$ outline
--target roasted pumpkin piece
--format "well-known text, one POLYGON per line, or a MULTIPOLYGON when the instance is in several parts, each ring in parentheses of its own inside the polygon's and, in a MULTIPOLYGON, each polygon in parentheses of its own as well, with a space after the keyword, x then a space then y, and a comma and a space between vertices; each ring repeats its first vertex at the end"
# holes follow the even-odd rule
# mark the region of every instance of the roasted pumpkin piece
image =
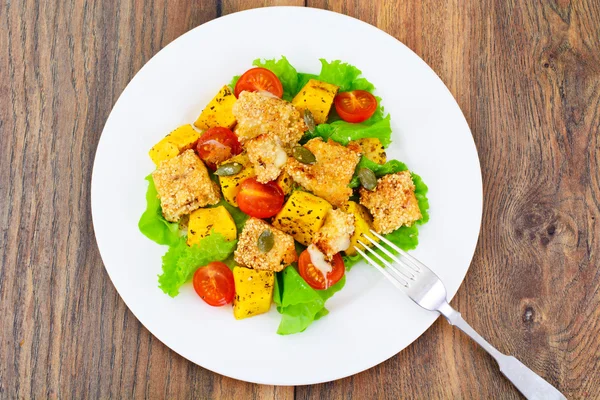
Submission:
POLYGON ((159 166, 161 162, 175 157, 184 151, 192 148, 199 138, 200 134, 189 123, 176 129, 167 135, 149 150, 149 155, 156 166, 159 166))
POLYGON ((386 155, 385 149, 381 142, 378 138, 363 138, 349 143, 348 146, 349 147, 354 144, 358 145, 363 156, 374 162, 378 164, 385 164, 387 160, 386 155))
POLYGON ((291 192, 293 188, 294 182, 291 176, 290 176, 284 169, 276 180, 276 182, 283 191, 285 195, 287 195, 291 192))
POLYGON ((273 218, 273 226, 293 236, 295 240, 307 246, 312 242, 313 237, 323 224, 327 214, 332 207, 327 201, 307 192, 301 191, 294 191, 279 213, 273 218))
POLYGON ((315 123, 320 124, 325 123, 339 87, 325 82, 312 79, 307 82, 307 83, 292 100, 292 104, 301 110, 307 109, 312 113, 315 123))
POLYGON ((239 192, 241 183, 247 179, 255 176, 255 171, 246 154, 243 153, 226 160, 222 165, 236 162, 242 165, 242 170, 236 174, 228 176, 219 176, 219 182, 223 196, 228 203, 238 208, 238 204, 236 198, 239 192))
POLYGON ((236 119, 233 114, 232 108, 236 101, 236 98, 228 85, 225 85, 204 109, 194 124, 198 128, 204 130, 214 127, 226 127, 231 129, 236 123, 236 119))
POLYGON ((372 218, 367 209, 363 206, 353 201, 349 201, 345 211, 353 215, 354 215, 354 232, 350 239, 350 245, 345 252, 348 255, 352 255, 356 254, 355 246, 359 245, 362 250, 362 246, 358 244, 358 240, 372 247, 372 245, 368 239, 361 236, 364 235, 368 236, 378 242, 380 240, 369 232, 372 227, 372 218))
POLYGON ((213 231, 222 234, 226 240, 235 240, 237 236, 237 231, 235 223, 229 212, 222 206, 211 208, 203 208, 193 211, 190 215, 188 226, 188 235, 187 244, 191 246, 198 243, 201 239, 207 237, 213 231))
POLYGON ((275 275, 274 271, 262 270, 257 270, 238 266, 234 266, 233 271, 235 286, 235 293, 233 304, 234 318, 241 319, 257 315, 268 312, 270 308, 273 294, 275 275))

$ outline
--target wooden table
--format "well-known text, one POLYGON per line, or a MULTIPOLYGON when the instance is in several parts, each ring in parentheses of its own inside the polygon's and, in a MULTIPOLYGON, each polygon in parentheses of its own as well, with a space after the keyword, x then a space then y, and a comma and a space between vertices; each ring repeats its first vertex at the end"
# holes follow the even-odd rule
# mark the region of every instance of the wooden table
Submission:
MULTIPOLYGON (((147 332, 122 302, 106 274, 95 243, 90 214, 90 181, 95 150, 109 111, 128 82, 150 57, 187 30, 224 14, 270 3, 304 5, 303 1, 216 0, 199 2, 184 0, 92 0, 28 1, 10 0, 0 4, 0 398, 193 398, 278 399, 335 398, 519 398, 517 392, 501 377, 493 361, 462 334, 441 320, 402 353, 366 372, 336 382, 295 388, 259 386, 224 378, 182 359, 147 332)), ((392 34, 416 52, 439 74, 459 103, 471 127, 480 156, 484 186, 484 208, 482 232, 470 272, 452 304, 500 350, 516 355, 571 398, 600 398, 600 24, 600 2, 596 0, 484 0, 370 1, 308 0, 306 5, 326 8, 358 17, 392 34)))

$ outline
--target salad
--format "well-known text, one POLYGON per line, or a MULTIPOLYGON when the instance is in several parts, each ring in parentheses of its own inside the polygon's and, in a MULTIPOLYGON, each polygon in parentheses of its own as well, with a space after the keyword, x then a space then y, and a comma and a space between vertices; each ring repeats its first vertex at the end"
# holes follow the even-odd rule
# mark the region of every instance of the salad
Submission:
POLYGON ((340 61, 321 61, 321 72, 317 75, 298 72, 285 57, 272 60, 255 60, 252 68, 222 87, 194 123, 178 127, 150 149, 149 155, 157 168, 148 176, 147 207, 139 222, 139 230, 152 241, 169 247, 162 258, 162 272, 157 279, 160 290, 172 297, 177 296, 181 287, 191 281, 196 292, 205 303, 217 307, 232 305, 234 318, 241 319, 268 312, 274 302, 281 318, 277 334, 301 333, 313 322, 327 315, 326 301, 344 287, 347 272, 361 259, 355 250, 379 240, 369 233, 374 230, 407 251, 418 245, 418 226, 428 221, 427 186, 399 160, 387 160, 385 149, 391 144, 390 114, 385 114, 380 99, 373 94, 374 87, 356 67, 340 61))

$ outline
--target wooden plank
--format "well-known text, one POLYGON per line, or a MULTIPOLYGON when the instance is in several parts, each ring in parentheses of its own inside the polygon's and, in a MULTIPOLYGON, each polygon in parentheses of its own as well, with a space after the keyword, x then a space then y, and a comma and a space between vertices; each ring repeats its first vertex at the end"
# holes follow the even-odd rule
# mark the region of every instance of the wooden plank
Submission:
POLYGON ((104 124, 114 103, 131 78, 151 56, 186 31, 218 16, 217 1, 190 2, 186 0, 120 1, 17 1, 0 3, 0 316, 0 398, 197 398, 292 399, 293 389, 254 385, 225 378, 190 363, 167 348, 150 334, 128 310, 116 292, 104 269, 95 244, 90 215, 90 180, 95 149, 104 124))
POLYGON ((221 11, 223 15, 229 14, 235 12, 255 8, 271 6, 304 6, 304 0, 221 0, 221 11))
MULTIPOLYGON (((492 1, 355 2, 336 0, 308 0, 308 6, 326 8, 348 14, 371 23, 397 37, 416 52, 439 74, 459 103, 471 127, 480 154, 485 198, 482 235, 468 276, 453 302, 467 320, 500 349, 515 355, 565 393, 568 398, 597 398, 600 391, 600 274, 599 263, 600 147, 600 5, 597 1, 559 2, 492 1)), ((297 398, 517 398, 518 394, 499 373, 494 362, 463 335, 440 320, 429 331, 403 352, 379 366, 353 377, 328 384, 296 388, 297 398)))

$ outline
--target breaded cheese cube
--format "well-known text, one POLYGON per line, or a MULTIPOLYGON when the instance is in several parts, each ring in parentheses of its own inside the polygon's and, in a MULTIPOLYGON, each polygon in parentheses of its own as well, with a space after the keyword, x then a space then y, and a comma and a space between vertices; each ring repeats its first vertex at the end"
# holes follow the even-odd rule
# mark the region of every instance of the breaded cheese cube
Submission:
POLYGON ((358 153, 331 140, 324 142, 319 138, 315 138, 308 141, 304 146, 316 156, 316 161, 313 165, 302 163, 293 158, 288 158, 286 170, 293 180, 316 195, 323 198, 333 205, 340 207, 346 205, 352 193, 352 189, 348 187, 360 158, 358 153))
POLYGON ((297 260, 297 255, 293 237, 277 229, 260 219, 250 217, 247 221, 239 237, 237 248, 234 254, 234 260, 242 266, 259 270, 268 270, 278 272, 297 260), (259 248, 257 243, 260 235, 268 229, 273 235, 274 239, 273 247, 267 252, 262 252, 259 248))
POLYGON ((313 238, 312 242, 325 256, 326 260, 330 261, 335 254, 348 249, 351 243, 350 239, 354 232, 354 216, 339 209, 331 209, 328 213, 322 226, 313 238))
POLYGON ((323 225, 326 215, 332 207, 328 202, 310 193, 297 190, 292 193, 283 207, 273 219, 273 225, 284 232, 292 235, 295 240, 307 246, 311 243, 314 236, 323 225))
POLYGON ((156 166, 159 166, 161 162, 175 157, 184 151, 193 147, 201 135, 189 124, 180 127, 171 132, 149 150, 149 155, 156 166))
POLYGON ((422 217, 415 194, 415 186, 413 182, 409 171, 404 171, 393 174, 390 174, 378 179, 376 188, 372 192, 363 188, 360 189, 360 203, 367 207, 374 219, 373 224, 375 231, 381 234, 386 234, 394 231, 404 225, 410 226, 414 222, 418 220, 422 217))
POLYGON ((229 86, 225 85, 204 109, 194 124, 198 128, 204 130, 214 127, 224 127, 231 128, 235 125, 236 120, 233 114, 232 109, 237 99, 229 86))
POLYGON ((184 215, 204 206, 216 204, 220 199, 219 187, 210 178, 206 167, 194 151, 190 149, 176 157, 162 162, 160 166, 153 172, 152 176, 159 196, 164 217, 169 221, 176 222, 184 215))
POLYGON ((242 144, 247 141, 261 135, 278 136, 285 147, 290 147, 296 144, 300 139, 307 128, 299 111, 290 103, 284 100, 278 98, 268 93, 243 91, 234 105, 232 110, 237 122, 235 132, 242 144))
POLYGON ((385 149, 381 142, 378 138, 364 138, 348 143, 348 148, 352 145, 357 145, 360 149, 363 156, 372 161, 378 164, 385 164, 387 160, 385 149))
POLYGON ((262 183, 266 183, 277 179, 286 163, 288 157, 281 141, 278 136, 271 136, 263 134, 246 142, 246 149, 248 157, 254 168, 257 181, 262 183))
POLYGON ((313 79, 310 79, 307 83, 294 98, 291 103, 301 110, 308 109, 312 114, 316 124, 321 124, 327 121, 328 115, 339 87, 331 84, 313 79))

